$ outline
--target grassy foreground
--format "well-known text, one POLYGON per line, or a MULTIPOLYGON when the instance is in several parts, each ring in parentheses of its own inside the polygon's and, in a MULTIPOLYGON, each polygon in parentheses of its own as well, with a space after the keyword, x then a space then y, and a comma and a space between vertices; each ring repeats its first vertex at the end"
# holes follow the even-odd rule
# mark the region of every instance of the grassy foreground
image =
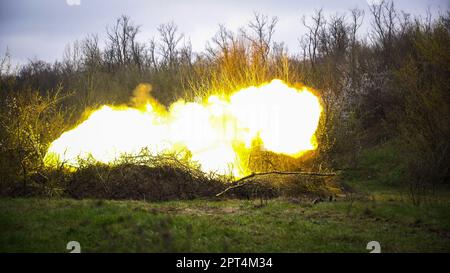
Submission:
POLYGON ((270 200, 266 206, 258 207, 259 201, 233 200, 214 201, 200 200, 153 203, 138 201, 117 201, 54 199, 0 199, 0 252, 67 252, 66 243, 73 240, 80 242, 82 252, 302 252, 367 252, 366 243, 373 240, 380 242, 382 252, 450 252, 450 218, 448 198, 433 198, 434 201, 419 207, 414 207, 403 198, 407 198, 395 191, 384 192, 380 191, 373 194, 366 200, 353 200, 319 203, 315 205, 282 199, 270 200))

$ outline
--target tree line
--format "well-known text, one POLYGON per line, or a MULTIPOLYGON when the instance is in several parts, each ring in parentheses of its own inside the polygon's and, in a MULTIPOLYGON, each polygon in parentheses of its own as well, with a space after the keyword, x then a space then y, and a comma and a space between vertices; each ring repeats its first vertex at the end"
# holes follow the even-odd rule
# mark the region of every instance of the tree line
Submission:
MULTIPOLYGON (((162 24, 157 28, 158 36, 146 42, 138 41, 137 36, 142 29, 127 16, 121 16, 106 29, 106 39, 102 48, 98 34, 91 34, 67 46, 62 60, 51 63, 33 59, 16 70, 11 69, 8 52, 0 61, 1 123, 0 161, 3 180, 26 180, 28 176, 39 172, 42 160, 49 143, 65 130, 73 126, 84 111, 108 103, 127 103, 133 90, 139 83, 147 82, 153 85, 152 95, 166 106, 179 98, 192 99, 212 93, 226 93, 250 85, 257 85, 275 78, 281 79, 292 85, 305 85, 314 88, 319 94, 324 110, 317 135, 319 148, 315 157, 314 168, 342 169, 357 168, 359 153, 366 148, 388 142, 395 142, 402 167, 399 183, 404 182, 415 192, 420 192, 441 184, 449 185, 450 87, 450 15, 448 11, 433 19, 429 13, 425 18, 414 17, 396 9, 392 1, 383 1, 370 7, 368 15, 363 10, 353 9, 346 13, 326 16, 321 8, 309 18, 299 16, 299 26, 307 30, 299 40, 300 50, 291 54, 283 43, 273 40, 279 18, 256 13, 248 24, 237 31, 232 31, 222 24, 208 43, 204 52, 194 53, 189 40, 180 32, 174 22, 162 24), (371 27, 365 35, 357 35, 364 20, 369 20, 371 27)), ((296 117, 292 117, 292 124, 296 127, 296 117)))

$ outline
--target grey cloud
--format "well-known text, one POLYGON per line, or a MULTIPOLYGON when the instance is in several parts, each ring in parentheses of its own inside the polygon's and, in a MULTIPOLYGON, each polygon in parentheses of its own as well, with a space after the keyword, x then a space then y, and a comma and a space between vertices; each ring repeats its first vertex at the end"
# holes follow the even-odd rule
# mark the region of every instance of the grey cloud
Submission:
MULTIPOLYGON (((279 16, 279 22, 275 37, 276 40, 286 42, 291 52, 297 50, 297 40, 303 30, 300 21, 302 14, 309 15, 316 9, 323 8, 326 13, 340 13, 355 7, 366 9, 366 14, 368 7, 366 0, 344 0, 338 1, 316 0, 297 1, 291 0, 280 0, 276 1, 262 0, 238 1, 239 0, 219 1, 193 0, 189 1, 161 0, 133 0, 123 1, 81 0, 81 6, 69 6, 65 0, 11 0, 9 1, 0 1, 0 54, 8 46, 15 60, 20 62, 35 57, 50 61, 61 58, 65 45, 90 33, 104 34, 106 25, 113 23, 115 19, 122 14, 129 15, 135 23, 141 25, 142 32, 138 38, 146 41, 157 34, 156 29, 159 24, 173 20, 184 34, 191 39, 195 50, 202 50, 206 41, 213 35, 219 23, 223 23, 232 29, 245 25, 252 16, 253 11, 264 13, 270 16, 279 16)), ((435 12, 448 9, 448 0, 432 0, 420 1, 396 0, 395 4, 399 8, 416 15, 425 13, 427 6, 431 6, 435 12)), ((368 22, 366 18, 366 27, 368 22)))

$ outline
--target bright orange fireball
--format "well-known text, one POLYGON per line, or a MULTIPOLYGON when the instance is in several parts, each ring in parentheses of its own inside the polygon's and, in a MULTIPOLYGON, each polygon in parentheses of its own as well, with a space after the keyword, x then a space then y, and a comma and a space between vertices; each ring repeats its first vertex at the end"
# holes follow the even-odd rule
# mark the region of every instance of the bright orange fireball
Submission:
MULTIPOLYGON (((64 133, 50 145, 44 160, 46 165, 51 167, 61 162, 76 168, 80 158, 91 157, 100 162, 111 164, 123 154, 137 154, 144 148, 155 154, 176 152, 186 148, 192 155, 192 160, 199 163, 203 171, 212 171, 222 174, 232 174, 237 177, 245 175, 248 171, 239 158, 250 150, 254 141, 258 139, 266 150, 299 158, 302 153, 316 148, 315 135, 322 109, 317 97, 306 88, 299 90, 288 86, 279 79, 259 86, 241 89, 226 97, 211 96, 203 102, 187 102, 180 100, 174 103, 167 110, 151 97, 144 107, 111 106, 105 105, 92 112, 86 120, 76 127, 64 133)), ((144 84, 137 88, 145 88, 144 84)))

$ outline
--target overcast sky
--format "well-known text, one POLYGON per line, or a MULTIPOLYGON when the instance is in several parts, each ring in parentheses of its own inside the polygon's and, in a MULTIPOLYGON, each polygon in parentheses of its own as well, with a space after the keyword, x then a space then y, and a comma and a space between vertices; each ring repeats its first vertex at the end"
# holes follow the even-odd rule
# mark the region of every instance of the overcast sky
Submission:
MULTIPOLYGON (((299 19, 304 15, 311 15, 315 10, 322 8, 326 14, 342 13, 356 7, 365 10, 365 25, 361 29, 362 35, 369 25, 368 3, 381 0, 287 0, 224 0, 220 1, 192 0, 77 0, 0 0, 0 52, 2 56, 8 47, 15 63, 23 63, 30 59, 36 58, 51 61, 62 58, 63 52, 66 45, 91 33, 98 33, 102 40, 105 36, 105 27, 114 23, 115 19, 122 14, 129 15, 134 23, 142 26, 138 39, 145 42, 157 35, 156 29, 158 25, 172 20, 179 26, 179 30, 191 41, 194 51, 201 51, 217 30, 219 22, 234 30, 245 25, 252 17, 253 12, 258 12, 279 18, 274 39, 285 42, 292 54, 298 51, 298 38, 305 31, 299 19)), ((428 6, 435 16, 440 13, 444 13, 449 7, 449 0, 394 0, 397 8, 413 15, 425 16, 428 6)))

